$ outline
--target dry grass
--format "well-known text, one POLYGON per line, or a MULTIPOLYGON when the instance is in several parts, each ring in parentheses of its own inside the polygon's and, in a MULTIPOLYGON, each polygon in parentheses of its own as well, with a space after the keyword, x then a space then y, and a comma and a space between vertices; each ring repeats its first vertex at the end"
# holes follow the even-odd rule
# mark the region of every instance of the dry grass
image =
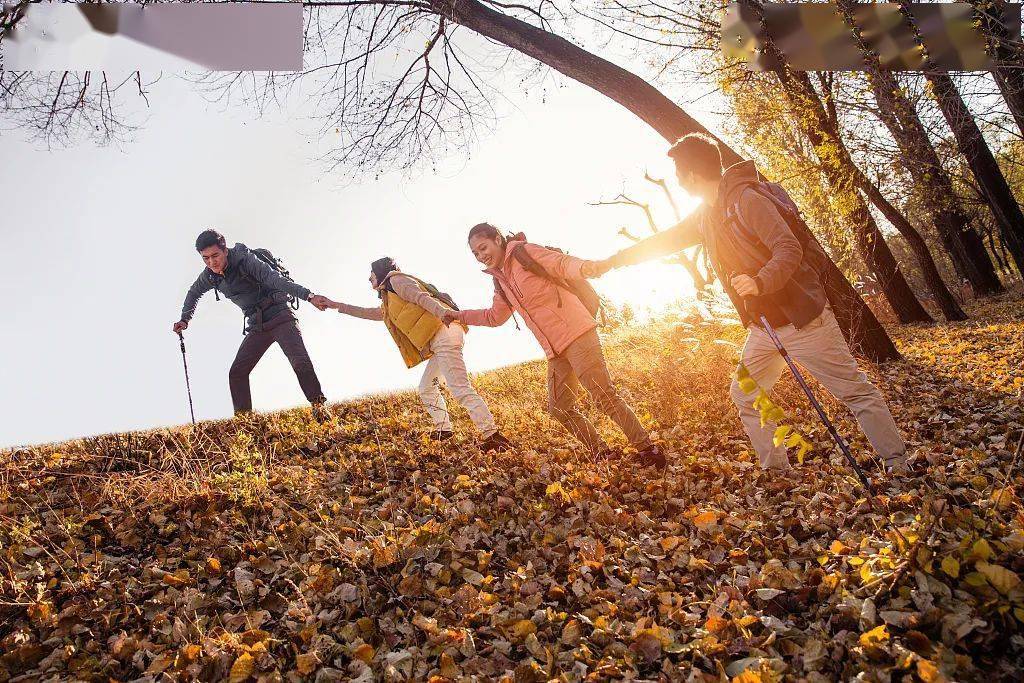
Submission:
MULTIPOLYGON (((864 671, 865 680, 1010 678, 1024 649, 1020 633, 1024 612, 1020 458, 1013 455, 1023 421, 1024 320, 1020 299, 1010 295, 976 308, 970 323, 902 329, 898 340, 907 360, 871 371, 916 451, 917 478, 885 483, 871 510, 790 380, 775 393, 796 424, 820 446, 794 483, 759 474, 726 392, 742 331, 728 326, 685 326, 678 319, 614 331, 605 341, 609 362, 625 396, 674 454, 665 478, 622 464, 593 463, 544 413, 544 363, 532 363, 480 375, 475 381, 518 449, 504 455, 481 455, 462 410, 454 407, 458 439, 442 446, 428 440, 426 417, 413 394, 386 395, 335 406, 335 423, 321 426, 303 409, 230 421, 83 440, 0 453, 0 680, 79 679, 407 679, 514 676, 517 680, 646 678, 849 679, 864 671)), ((863 437, 835 402, 825 403, 870 469, 874 467, 863 437)), ((603 434, 623 445, 615 427, 591 411, 603 434)))

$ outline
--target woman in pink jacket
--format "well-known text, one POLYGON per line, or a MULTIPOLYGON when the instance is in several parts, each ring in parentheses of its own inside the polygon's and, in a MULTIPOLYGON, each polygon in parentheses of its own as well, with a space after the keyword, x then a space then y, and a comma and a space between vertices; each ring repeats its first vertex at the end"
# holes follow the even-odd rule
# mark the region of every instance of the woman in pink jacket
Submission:
POLYGON ((521 316, 544 350, 548 360, 548 411, 596 456, 607 456, 610 451, 591 423, 576 407, 580 384, 585 388, 599 408, 617 423, 638 453, 637 458, 641 464, 664 468, 667 462, 661 449, 653 443, 632 410, 617 392, 608 371, 597 332, 595 318, 576 294, 566 287, 568 281, 597 277, 610 269, 601 262, 587 261, 517 239, 506 239, 494 225, 480 223, 469 232, 469 245, 476 259, 486 267, 485 272, 495 278, 496 288, 490 309, 452 311, 445 314, 444 323, 458 321, 468 325, 497 327, 506 322, 515 311, 521 316), (522 261, 534 261, 543 271, 528 269, 522 261), (526 259, 516 257, 516 250, 525 249, 526 259))

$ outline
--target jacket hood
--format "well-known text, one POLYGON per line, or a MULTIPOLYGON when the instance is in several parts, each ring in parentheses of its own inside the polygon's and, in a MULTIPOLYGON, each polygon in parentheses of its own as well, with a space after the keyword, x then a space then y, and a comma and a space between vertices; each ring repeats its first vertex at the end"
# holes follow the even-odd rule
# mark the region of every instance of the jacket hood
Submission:
MULTIPOLYGON (((227 267, 234 266, 246 257, 250 251, 247 246, 242 243, 236 243, 235 245, 227 249, 227 267)), ((207 271, 211 272, 207 267, 207 271)))
POLYGON ((718 197, 716 203, 719 205, 725 205, 730 198, 730 196, 736 189, 740 185, 760 180, 761 178, 756 168, 754 161, 750 160, 745 160, 737 163, 727 168, 724 173, 719 188, 718 197))

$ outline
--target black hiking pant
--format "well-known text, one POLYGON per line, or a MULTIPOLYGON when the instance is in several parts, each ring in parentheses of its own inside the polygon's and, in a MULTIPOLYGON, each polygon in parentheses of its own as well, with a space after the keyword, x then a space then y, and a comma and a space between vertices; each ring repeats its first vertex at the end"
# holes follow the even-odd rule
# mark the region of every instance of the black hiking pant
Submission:
POLYGON ((313 404, 325 402, 321 386, 306 348, 296 319, 290 311, 286 311, 248 332, 242 342, 229 371, 229 385, 235 413, 251 411, 252 406, 249 375, 272 344, 276 342, 281 348, 293 368, 305 397, 313 404))

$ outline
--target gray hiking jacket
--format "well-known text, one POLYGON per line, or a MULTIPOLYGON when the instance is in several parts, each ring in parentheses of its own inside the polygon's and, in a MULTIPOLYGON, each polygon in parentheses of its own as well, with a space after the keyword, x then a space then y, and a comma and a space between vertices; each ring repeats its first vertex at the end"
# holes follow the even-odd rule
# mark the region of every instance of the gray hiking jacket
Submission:
POLYGON ((731 273, 750 273, 758 282, 763 297, 768 297, 799 330, 820 315, 828 300, 821 279, 805 256, 802 246, 773 202, 748 187, 749 183, 761 179, 752 161, 744 161, 727 168, 720 184, 716 203, 693 214, 678 224, 623 250, 614 256, 617 265, 630 265, 674 253, 703 242, 713 266, 724 289, 736 307, 745 327, 752 322, 744 303, 730 285, 731 273), (741 219, 753 235, 744 234, 735 221, 727 220, 726 207, 735 206, 741 219))
POLYGON ((181 321, 188 322, 192 317, 199 300, 206 292, 215 289, 241 308, 246 317, 246 330, 259 329, 263 322, 268 321, 280 314, 289 310, 288 295, 294 296, 301 300, 307 300, 311 292, 307 288, 285 279, 251 252, 244 244, 238 243, 228 250, 228 263, 223 275, 218 275, 206 267, 187 291, 181 314, 181 321))

